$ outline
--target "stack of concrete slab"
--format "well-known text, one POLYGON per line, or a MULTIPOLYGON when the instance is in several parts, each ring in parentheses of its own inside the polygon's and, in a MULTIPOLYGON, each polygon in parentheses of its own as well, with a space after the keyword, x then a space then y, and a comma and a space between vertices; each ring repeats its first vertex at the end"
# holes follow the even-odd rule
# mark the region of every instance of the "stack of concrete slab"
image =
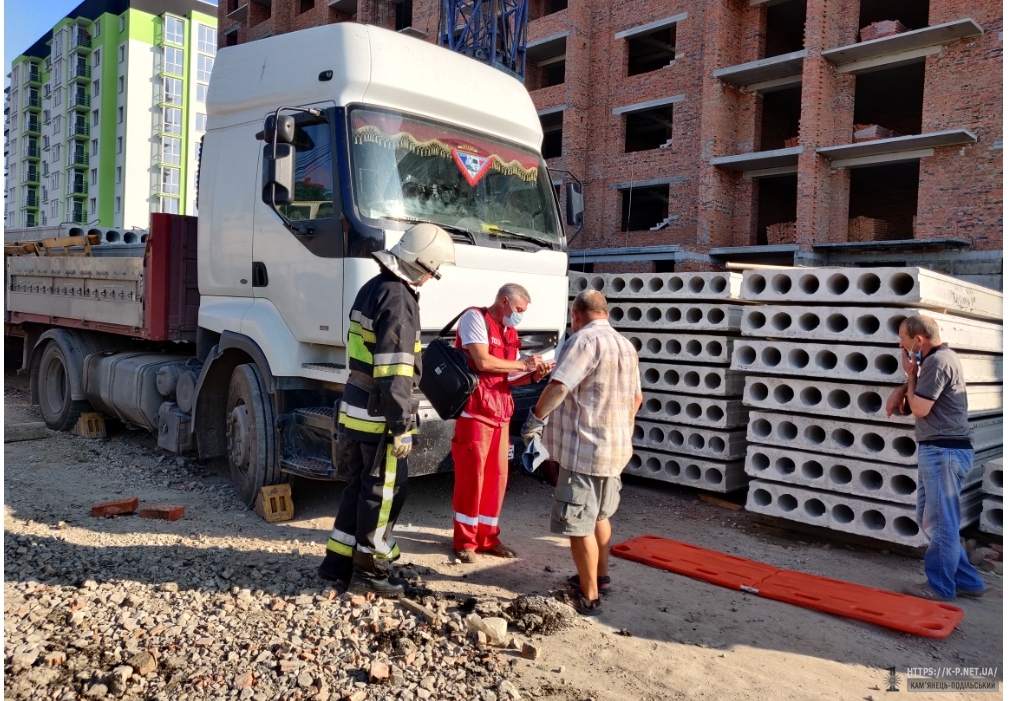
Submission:
POLYGON ((982 503, 982 511, 980 520, 979 529, 990 534, 1003 536, 1002 504, 1003 494, 1003 484, 1002 457, 985 462, 982 487, 983 496, 982 503))
POLYGON ((630 474, 717 492, 729 492, 745 486, 747 480, 743 467, 746 444, 745 429, 748 417, 742 405, 743 375, 729 368, 734 345, 738 340, 743 308, 738 299, 743 275, 736 273, 590 274, 571 273, 571 295, 591 288, 602 292, 609 300, 611 324, 633 343, 639 354, 644 402, 636 423, 634 436, 635 454, 626 471, 630 474))
MULTIPOLYGON (((741 300, 763 305, 742 307, 741 339, 734 344, 730 369, 745 374, 743 402, 749 409, 745 470, 750 477, 747 510, 914 547, 927 542, 914 515, 918 476, 913 416, 886 416, 885 402, 892 389, 905 380, 896 333, 902 320, 920 312, 937 320, 943 340, 958 352, 967 381, 969 416, 976 456, 975 466, 965 479, 961 502, 962 526, 974 522, 982 512, 982 466, 1000 458, 1002 449, 1002 295, 996 291, 918 268, 795 268, 746 271, 742 281, 741 300)), ((1001 525, 1001 501, 996 516, 1001 525)))

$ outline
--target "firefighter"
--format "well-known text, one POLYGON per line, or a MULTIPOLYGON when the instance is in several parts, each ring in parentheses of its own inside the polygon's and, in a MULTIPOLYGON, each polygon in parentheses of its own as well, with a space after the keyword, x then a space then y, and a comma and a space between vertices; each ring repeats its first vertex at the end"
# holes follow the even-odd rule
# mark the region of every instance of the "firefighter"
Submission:
POLYGON ((382 596, 395 597, 403 594, 403 584, 390 576, 392 562, 400 556, 392 531, 405 499, 404 487, 408 476, 406 459, 411 450, 415 423, 414 389, 420 377, 420 328, 418 288, 433 277, 439 279, 439 266, 455 262, 454 244, 448 233, 434 224, 420 223, 412 226, 390 250, 373 253, 382 270, 361 288, 351 310, 347 346, 350 374, 334 423, 333 462, 349 475, 318 576, 337 583, 338 588, 361 592, 370 590, 382 596))

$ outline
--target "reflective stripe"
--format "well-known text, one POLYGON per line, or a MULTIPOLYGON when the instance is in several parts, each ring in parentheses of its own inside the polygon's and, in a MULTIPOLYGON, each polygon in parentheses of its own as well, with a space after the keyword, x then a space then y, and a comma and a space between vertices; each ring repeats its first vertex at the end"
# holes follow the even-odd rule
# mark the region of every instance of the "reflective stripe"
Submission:
POLYGON ((360 310, 355 309, 351 311, 350 318, 351 322, 355 322, 361 325, 361 327, 368 330, 374 330, 374 325, 372 320, 364 315, 360 310))
POLYGON ((379 511, 375 535, 373 540, 379 553, 388 555, 392 552, 387 546, 385 535, 388 525, 394 496, 398 464, 398 460, 393 453, 393 448, 391 444, 386 446, 384 473, 385 478, 382 488, 382 499, 379 511))
POLYGON ((358 551, 365 554, 371 554, 375 559, 393 560, 397 559, 401 553, 400 549, 398 548, 398 544, 394 544, 388 552, 377 552, 369 548, 362 546, 358 546, 358 551))
POLYGON ((353 547, 339 542, 331 538, 327 542, 326 549, 339 555, 350 557, 353 557, 353 547))
POLYGON ((353 405, 343 400, 340 407, 340 412, 346 414, 351 417, 367 421, 378 422, 385 423, 384 417, 369 414, 366 408, 353 405))
POLYGON ((413 366, 414 358, 413 354, 398 352, 396 353, 378 353, 374 355, 374 364, 379 365, 405 364, 413 366))
POLYGON ((353 360, 357 360, 371 365, 374 363, 372 354, 368 349, 363 338, 352 331, 348 334, 347 351, 348 357, 353 360))
POLYGON ((339 418, 339 423, 348 428, 362 433, 377 434, 382 434, 386 429, 386 425, 384 421, 378 422, 367 421, 351 417, 341 411, 339 418))
POLYGON ((456 512, 454 515, 456 521, 466 525, 474 526, 478 525, 479 521, 478 517, 470 517, 460 513, 456 512))
POLYGON ((353 547, 356 543, 356 538, 355 536, 339 530, 335 528, 330 535, 330 539, 334 540, 346 545, 353 547))
POLYGON ((414 352, 415 354, 421 352, 422 348, 422 344, 419 340, 415 342, 414 348, 414 352))
POLYGON ((357 334, 365 341, 369 343, 376 343, 377 338, 374 332, 363 327, 360 323, 352 321, 349 328, 349 334, 357 334))
POLYGON ((498 525, 498 517, 489 517, 480 515, 478 518, 479 523, 490 526, 495 527, 498 525))
POLYGON ((414 366, 411 364, 394 364, 392 365, 375 365, 373 375, 376 378, 395 376, 413 377, 414 373, 414 366))

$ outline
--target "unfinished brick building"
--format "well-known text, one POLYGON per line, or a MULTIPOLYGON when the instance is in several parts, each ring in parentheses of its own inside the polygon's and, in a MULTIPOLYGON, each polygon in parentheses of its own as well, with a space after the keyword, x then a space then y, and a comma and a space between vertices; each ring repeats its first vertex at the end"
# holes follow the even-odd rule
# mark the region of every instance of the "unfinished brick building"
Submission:
MULTIPOLYGON (((576 174, 586 187, 586 227, 571 241, 573 266, 601 270, 612 267, 666 270, 715 265, 728 259, 826 263, 865 260, 898 264, 924 262, 995 285, 1001 266, 1002 4, 993 0, 649 0, 530 0, 526 84, 542 117, 547 164, 576 174)), ((435 42, 440 2, 426 0, 220 0, 220 44, 224 46, 327 22, 355 20, 408 31, 435 42)))

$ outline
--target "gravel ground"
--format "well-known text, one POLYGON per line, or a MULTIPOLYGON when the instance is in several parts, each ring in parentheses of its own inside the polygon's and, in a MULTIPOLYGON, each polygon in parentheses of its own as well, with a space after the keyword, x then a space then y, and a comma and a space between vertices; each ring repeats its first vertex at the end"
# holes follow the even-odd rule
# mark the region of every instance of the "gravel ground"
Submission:
MULTIPOLYGON (((628 562, 613 562, 614 590, 599 621, 583 621, 549 597, 573 568, 564 541, 546 534, 548 489, 518 476, 510 486, 503 521, 508 542, 522 554, 516 562, 482 558, 474 565, 458 565, 449 559, 451 476, 415 479, 398 533, 409 575, 421 577, 426 587, 412 607, 334 593, 315 577, 340 486, 295 483, 296 520, 268 525, 239 503, 221 472, 158 452, 147 434, 122 431, 105 440, 88 440, 65 434, 5 446, 5 695, 17 699, 137 698, 192 699, 479 699, 483 701, 534 698, 562 701, 691 698, 720 699, 882 699, 886 667, 934 664, 997 665, 1002 657, 1002 578, 986 572, 991 593, 979 602, 964 602, 965 620, 948 640, 932 642, 731 591, 628 562), (187 515, 177 523, 127 517, 93 519, 87 512, 94 502, 137 495, 142 502, 183 504, 187 515)), ((703 503, 688 491, 638 481, 626 486, 614 538, 656 533, 783 566, 891 589, 920 576, 921 560, 875 550, 833 545, 768 529, 752 516, 703 503)), ((39 419, 28 403, 22 378, 6 378, 5 424, 39 419)), ((987 698, 977 694, 943 694, 940 698, 987 698)))

